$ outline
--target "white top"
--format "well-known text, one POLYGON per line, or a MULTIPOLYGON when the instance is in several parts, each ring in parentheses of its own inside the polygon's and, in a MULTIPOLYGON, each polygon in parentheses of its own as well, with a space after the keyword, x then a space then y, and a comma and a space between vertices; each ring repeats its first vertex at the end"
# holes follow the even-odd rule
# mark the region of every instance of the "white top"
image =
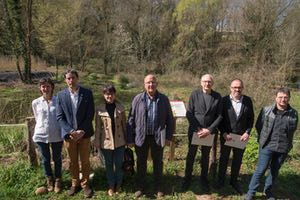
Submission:
POLYGON ((242 103, 243 96, 238 100, 234 100, 232 96, 230 94, 230 99, 235 112, 237 117, 239 117, 241 111, 242 103))
POLYGON ((47 143, 58 142, 62 141, 60 127, 57 121, 56 114, 56 104, 57 100, 56 96, 53 96, 51 101, 48 105, 47 100, 45 100, 43 96, 40 97, 32 101, 32 107, 36 123, 34 131, 33 140, 35 142, 40 142, 47 143))

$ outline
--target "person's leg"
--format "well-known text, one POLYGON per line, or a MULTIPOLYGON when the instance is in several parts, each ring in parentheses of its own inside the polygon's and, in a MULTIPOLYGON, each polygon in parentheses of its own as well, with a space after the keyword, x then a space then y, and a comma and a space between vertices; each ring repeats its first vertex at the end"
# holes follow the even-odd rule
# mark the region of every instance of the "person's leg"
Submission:
POLYGON ((62 156, 61 154, 62 150, 63 142, 53 142, 55 143, 51 143, 52 155, 54 163, 55 173, 55 178, 61 178, 62 174, 61 175, 62 171, 61 172, 62 168, 62 156))
POLYGON ((279 171, 287 156, 287 154, 285 153, 274 153, 270 164, 270 170, 269 174, 266 179, 264 189, 264 193, 265 193, 267 197, 273 197, 272 190, 272 188, 274 184, 276 179, 277 179, 279 172, 279 171))
POLYGON ((81 138, 78 143, 78 149, 80 157, 81 165, 82 178, 80 182, 82 188, 89 187, 89 183, 90 167, 90 138, 81 138))
POLYGON ((150 139, 151 153, 151 154, 153 162, 153 170, 154 180, 155 190, 158 192, 162 192, 162 185, 161 180, 162 182, 163 166, 163 148, 159 145, 156 144, 154 137, 150 139))
POLYGON ((260 147, 259 154, 258 162, 256 168, 256 169, 253 174, 248 188, 247 196, 254 196, 260 184, 260 181, 261 179, 268 167, 273 154, 272 151, 271 151, 266 148, 262 149, 260 147))
POLYGON ((106 175, 107 181, 109 188, 114 188, 115 182, 114 172, 113 159, 113 151, 115 150, 105 149, 101 149, 101 151, 104 157, 105 161, 105 165, 106 175))
POLYGON ((147 166, 147 162, 149 146, 148 136, 146 136, 145 140, 142 146, 135 146, 135 150, 137 158, 137 167, 136 182, 137 184, 138 190, 143 190, 145 187, 145 181, 147 166))
POLYGON ((188 151, 186 159, 185 170, 185 176, 184 178, 186 183, 190 183, 192 176, 194 162, 198 147, 199 146, 195 145, 189 144, 188 151))
POLYGON ((220 187, 224 185, 225 181, 226 174, 228 163, 229 158, 231 150, 231 147, 229 147, 223 144, 221 144, 220 156, 219 163, 218 181, 218 183, 220 187))
MULTIPOLYGON (((72 187, 79 187, 80 183, 79 176, 79 168, 78 151, 78 146, 77 142, 74 141, 69 139, 70 140, 65 140, 65 146, 67 150, 70 160, 70 166, 69 168, 71 173, 72 183, 72 187)), ((69 194, 71 195, 75 194, 72 192, 74 194, 69 194)))
POLYGON ((201 180, 206 181, 208 181, 208 176, 209 160, 209 156, 211 147, 207 146, 202 146, 201 149, 201 158, 200 162, 201 166, 201 180))
POLYGON ((42 163, 44 171, 46 177, 53 177, 53 173, 51 167, 51 159, 50 148, 48 143, 38 142, 37 143, 38 147, 42 157, 42 163))
POLYGON ((115 181, 116 191, 118 191, 122 184, 123 179, 123 175, 124 173, 122 167, 124 159, 124 152, 125 148, 126 147, 122 146, 115 149, 113 155, 114 153, 113 160, 114 158, 115 172, 115 181))
POLYGON ((231 177, 230 182, 233 183, 237 183, 240 170, 242 162, 243 155, 244 153, 244 149, 232 148, 233 152, 233 157, 231 167, 231 177))
POLYGON ((38 142, 37 143, 38 147, 42 156, 42 163, 45 175, 46 175, 47 183, 47 187, 48 191, 53 191, 54 187, 53 186, 54 182, 53 178, 53 174, 51 166, 51 162, 50 145, 48 143, 38 142))

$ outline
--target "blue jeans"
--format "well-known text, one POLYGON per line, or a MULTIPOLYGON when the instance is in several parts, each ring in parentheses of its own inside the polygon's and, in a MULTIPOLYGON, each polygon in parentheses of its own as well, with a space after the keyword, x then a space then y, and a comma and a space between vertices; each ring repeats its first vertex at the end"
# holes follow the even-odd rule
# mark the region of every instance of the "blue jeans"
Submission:
POLYGON ((109 186, 110 187, 114 188, 115 186, 120 187, 122 183, 123 179, 123 171, 122 166, 124 158, 124 152, 125 148, 124 145, 113 150, 105 149, 101 149, 103 155, 105 160, 105 164, 107 181, 109 186))
POLYGON ((272 187, 279 173, 280 168, 284 162, 287 156, 287 153, 280 153, 272 151, 267 148, 260 148, 259 153, 258 163, 257 164, 256 169, 252 177, 249 185, 249 189, 247 194, 250 196, 254 196, 254 195, 258 188, 260 184, 261 179, 268 167, 270 167, 270 171, 265 181, 264 191, 267 196, 272 194, 272 187))
POLYGON ((53 174, 51 166, 51 157, 50 148, 51 146, 52 154, 52 158, 54 162, 54 174, 56 178, 61 178, 62 162, 62 158, 61 154, 62 150, 63 142, 57 142, 49 143, 37 142, 38 147, 40 152, 41 152, 42 158, 42 162, 44 170, 46 176, 50 176, 53 177, 53 174))

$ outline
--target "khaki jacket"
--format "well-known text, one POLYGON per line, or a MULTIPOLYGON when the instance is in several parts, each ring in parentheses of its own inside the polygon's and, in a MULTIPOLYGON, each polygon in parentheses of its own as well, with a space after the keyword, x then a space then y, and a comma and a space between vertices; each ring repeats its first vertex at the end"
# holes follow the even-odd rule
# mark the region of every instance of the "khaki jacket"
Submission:
POLYGON ((105 103, 96 108, 96 112, 95 121, 96 125, 95 132, 95 140, 94 142, 96 146, 100 146, 100 148, 113 150, 117 148, 126 144, 125 140, 126 132, 126 120, 125 109, 123 105, 116 101, 115 104, 116 104, 116 108, 114 113, 115 125, 115 136, 113 137, 112 129, 111 124, 111 119, 105 107, 105 103))

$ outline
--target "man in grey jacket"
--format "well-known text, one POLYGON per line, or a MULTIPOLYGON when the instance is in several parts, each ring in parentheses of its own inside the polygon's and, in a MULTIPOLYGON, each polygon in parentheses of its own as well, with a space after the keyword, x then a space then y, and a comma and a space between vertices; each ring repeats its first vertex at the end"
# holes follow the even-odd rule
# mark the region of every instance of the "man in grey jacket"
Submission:
POLYGON ((245 199, 248 200, 252 200, 260 184, 261 179, 267 169, 270 168, 270 172, 265 181, 264 192, 268 200, 275 200, 272 190, 275 181, 279 173, 279 170, 286 158, 288 153, 292 148, 293 137, 295 132, 297 128, 298 118, 298 114, 296 110, 292 108, 289 104, 290 97, 290 93, 289 89, 285 88, 280 88, 276 91, 275 104, 263 108, 259 115, 256 123, 256 127, 258 135, 259 149, 259 156, 258 161, 255 172, 252 177, 249 185, 249 189, 245 199))
POLYGON ((149 73, 144 79, 144 87, 145 91, 135 96, 132 102, 131 109, 129 113, 127 129, 127 144, 132 147, 134 143, 137 157, 137 183, 138 189, 135 193, 136 198, 142 196, 145 189, 145 179, 147 168, 147 158, 149 149, 151 149, 151 154, 153 161, 153 172, 155 189, 157 193, 157 197, 163 196, 161 185, 161 181, 163 169, 163 148, 165 144, 172 140, 174 125, 173 115, 172 112, 168 97, 157 91, 157 80, 155 76, 149 73))

